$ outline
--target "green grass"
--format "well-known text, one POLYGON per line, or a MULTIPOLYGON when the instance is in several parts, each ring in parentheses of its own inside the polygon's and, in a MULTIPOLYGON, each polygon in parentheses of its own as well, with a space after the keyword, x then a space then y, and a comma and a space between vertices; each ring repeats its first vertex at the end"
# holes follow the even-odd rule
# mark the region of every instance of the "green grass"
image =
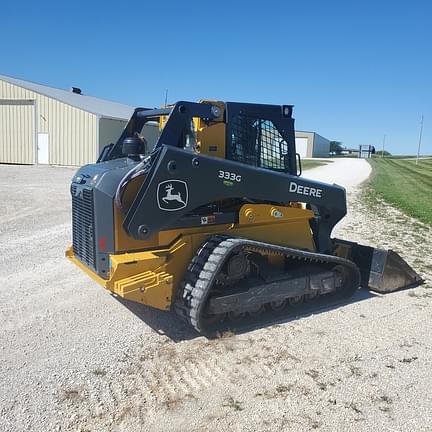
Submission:
MULTIPOLYGON (((416 156, 414 155, 393 155, 391 156, 385 156, 385 158, 396 159, 416 159, 416 156)), ((432 156, 430 155, 424 155, 420 157, 423 158, 432 158, 432 156)), ((374 158, 380 158, 380 156, 374 156, 374 158)))
POLYGON ((405 160, 398 158, 389 157, 384 159, 378 158, 374 158, 370 160, 373 170, 373 175, 371 181, 371 185, 376 192, 386 201, 402 210, 409 215, 419 219, 424 222, 432 225, 432 159, 421 159, 417 166, 414 159, 405 160))
POLYGON ((301 160, 302 170, 304 171, 317 167, 329 164, 330 163, 334 161, 331 161, 316 160, 308 159, 306 160, 304 159, 301 160))

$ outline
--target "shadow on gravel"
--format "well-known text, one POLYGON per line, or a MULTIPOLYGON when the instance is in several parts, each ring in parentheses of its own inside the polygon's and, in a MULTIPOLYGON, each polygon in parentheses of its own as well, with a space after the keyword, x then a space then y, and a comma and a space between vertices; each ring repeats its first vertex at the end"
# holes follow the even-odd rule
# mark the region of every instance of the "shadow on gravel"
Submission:
POLYGON ((179 318, 174 312, 162 311, 139 303, 128 301, 120 297, 114 296, 113 297, 157 333, 168 337, 175 342, 193 339, 200 336, 195 330, 184 321, 179 318))
MULTIPOLYGON (((218 331, 219 335, 223 332, 230 331, 236 334, 241 334, 261 328, 288 323, 295 320, 327 312, 349 304, 355 303, 375 297, 380 295, 364 289, 359 289, 353 297, 342 301, 329 301, 328 297, 324 297, 311 301, 299 306, 291 306, 280 312, 268 311, 255 318, 248 318, 244 319, 240 322, 225 322, 218 326, 218 331)), ((125 300, 119 297, 113 297, 133 313, 147 325, 159 334, 169 337, 172 341, 177 342, 194 339, 200 336, 192 327, 178 317, 172 312, 160 311, 147 306, 125 300)))

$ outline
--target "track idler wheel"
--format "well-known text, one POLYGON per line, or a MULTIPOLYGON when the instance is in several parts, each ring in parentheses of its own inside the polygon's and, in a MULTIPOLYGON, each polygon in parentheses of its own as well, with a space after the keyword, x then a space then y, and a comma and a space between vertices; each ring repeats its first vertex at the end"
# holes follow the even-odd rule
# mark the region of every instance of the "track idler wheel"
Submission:
POLYGON ((304 295, 299 295, 301 296, 290 297, 288 300, 289 304, 292 306, 297 306, 303 303, 304 299, 304 295))
POLYGON ((281 299, 283 300, 278 300, 270 302, 269 305, 272 310, 276 312, 283 311, 281 310, 285 309, 288 303, 288 300, 286 299, 281 299))
POLYGON ((228 319, 232 321, 237 321, 242 319, 246 317, 246 312, 243 312, 231 311, 227 313, 227 315, 228 319))
POLYGON ((265 312, 265 306, 266 305, 262 304, 253 309, 248 311, 248 314, 252 317, 256 317, 260 315, 265 312))
POLYGON ((306 301, 310 301, 315 299, 319 297, 319 291, 317 290, 310 292, 307 295, 306 293, 305 299, 306 301))

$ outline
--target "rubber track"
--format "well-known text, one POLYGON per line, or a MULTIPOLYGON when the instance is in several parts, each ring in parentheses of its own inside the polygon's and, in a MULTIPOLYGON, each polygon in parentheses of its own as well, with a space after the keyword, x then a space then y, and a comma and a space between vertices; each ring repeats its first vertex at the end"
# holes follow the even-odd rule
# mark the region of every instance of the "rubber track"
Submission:
POLYGON ((351 285, 343 294, 344 298, 349 297, 357 291, 360 283, 360 275, 358 267, 351 261, 331 255, 323 254, 269 244, 241 238, 216 235, 210 238, 204 243, 193 258, 186 272, 184 279, 178 292, 174 304, 174 309, 177 314, 188 321, 199 333, 204 334, 208 333, 200 319, 216 277, 226 260, 232 252, 241 249, 263 253, 274 253, 283 255, 306 262, 317 263, 327 263, 347 267, 351 270, 353 278, 351 285))

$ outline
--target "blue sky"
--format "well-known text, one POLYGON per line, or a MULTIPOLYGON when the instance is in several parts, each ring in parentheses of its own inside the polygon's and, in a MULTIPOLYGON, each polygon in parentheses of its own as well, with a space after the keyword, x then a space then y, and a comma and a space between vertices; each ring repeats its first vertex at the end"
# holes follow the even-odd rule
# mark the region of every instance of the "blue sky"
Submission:
POLYGON ((413 154, 417 149, 421 113, 425 115, 422 152, 432 155, 432 2, 424 1, 266 1, 223 1, 217 2, 169 0, 162 2, 59 1, 23 2, 3 0, 0 33, 0 73, 62 88, 78 86, 87 94, 114 100, 136 106, 158 106, 163 103, 165 90, 169 88, 169 100, 211 98, 225 100, 295 105, 296 129, 313 130, 328 138, 343 141, 345 145, 372 144, 381 149, 383 135, 387 134, 386 146, 392 153, 413 154))

